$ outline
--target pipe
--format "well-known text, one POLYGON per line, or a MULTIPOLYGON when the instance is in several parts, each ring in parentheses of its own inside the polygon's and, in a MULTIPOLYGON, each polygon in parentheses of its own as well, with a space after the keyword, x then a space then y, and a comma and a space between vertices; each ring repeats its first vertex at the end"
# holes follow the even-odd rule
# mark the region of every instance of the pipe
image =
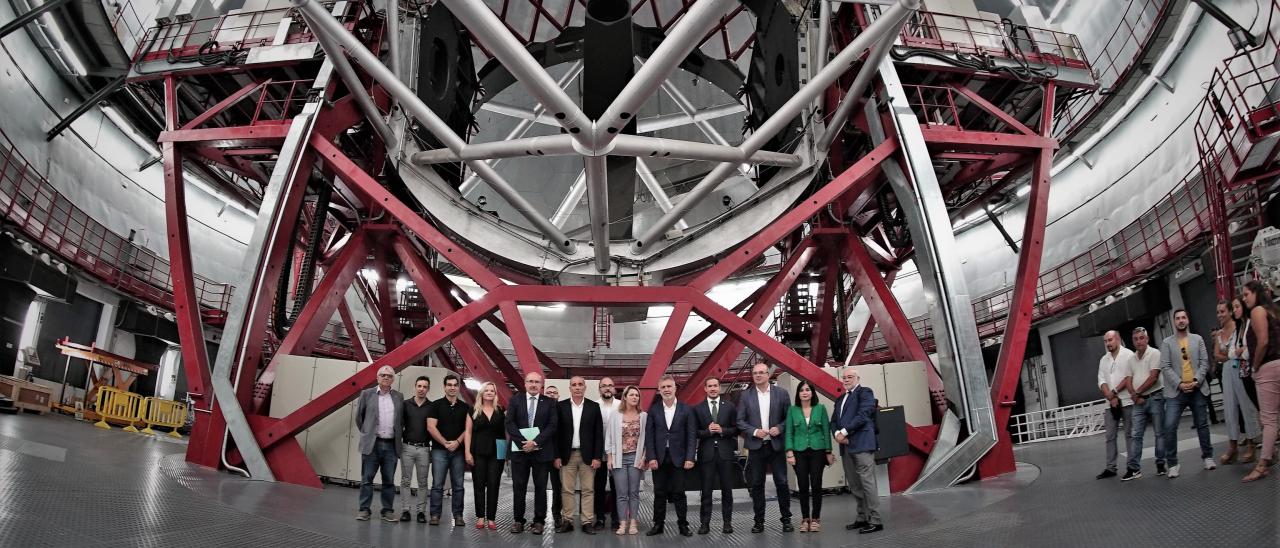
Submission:
POLYGON ((829 149, 854 110, 863 103, 863 97, 872 80, 877 73, 874 69, 887 56, 893 45, 893 40, 883 40, 871 51, 862 67, 872 69, 860 71, 826 126, 823 133, 817 141, 817 150, 824 155, 829 149))
MULTIPOLYGON (((656 177, 644 159, 639 157, 636 159, 637 165, 637 173, 649 192, 654 198, 655 202, 663 213, 671 210, 673 206, 669 196, 662 187, 661 182, 656 177)), ((683 230, 688 228, 688 224, 682 219, 674 225, 677 229, 683 230)))
POLYGON ((563 228, 565 223, 585 194, 586 188, 585 168, 577 177, 571 186, 567 194, 551 218, 551 222, 558 227, 563 228))
MULTIPOLYGON (((381 63, 377 56, 368 50, 317 3, 313 0, 293 0, 294 4, 311 16, 310 20, 317 35, 326 34, 344 46, 357 62, 394 97, 398 98, 405 110, 452 151, 460 154, 466 143, 404 84, 381 63)), ((487 164, 481 161, 466 161, 466 165, 480 176, 514 208, 527 219, 563 253, 572 254, 576 252, 576 245, 561 230, 539 214, 534 206, 522 196, 499 174, 487 164)), ((489 11, 482 3, 477 3, 484 10, 489 11)))
POLYGON ((588 199, 588 207, 590 223, 590 231, 594 248, 595 265, 597 270, 602 273, 608 272, 610 265, 609 257, 610 253, 609 244, 609 204, 607 158, 602 157, 586 157, 585 162, 585 176, 588 199))
MULTIPOLYGON (((723 146, 731 146, 728 142, 708 121, 696 118, 698 111, 696 107, 670 80, 662 82, 662 89, 676 104, 681 111, 692 120, 696 128, 715 144, 723 146)), ((741 164, 737 168, 742 175, 749 178, 751 174, 750 165, 741 164)))
POLYGON ((672 139, 631 135, 618 135, 607 152, 613 155, 710 161, 721 162, 733 162, 735 170, 738 164, 747 163, 796 167, 802 164, 802 160, 798 155, 768 151, 757 151, 751 154, 738 147, 672 139))
MULTIPOLYGON (((850 68, 868 50, 882 41, 892 41, 909 16, 919 7, 919 0, 900 0, 847 46, 754 132, 740 147, 748 153, 755 153, 770 139, 784 128, 822 93, 850 68)), ((700 182, 672 209, 645 230, 632 245, 632 252, 638 254, 644 251, 690 210, 716 189, 736 167, 734 163, 721 163, 700 182)), ((862 66, 862 71, 876 71, 875 66, 862 66)))
POLYGON ((0 28, 0 38, 6 37, 13 32, 24 27, 33 20, 50 11, 69 3, 70 0, 49 0, 14 19, 0 28))
POLYGON ((426 165, 476 160, 489 160, 528 156, 561 156, 575 153, 574 140, 568 135, 550 135, 465 145, 459 154, 447 148, 422 151, 410 154, 410 161, 418 165, 426 165))
POLYGON ((815 49, 816 57, 813 61, 814 70, 820 70, 826 66, 830 39, 830 31, 832 12, 832 6, 830 1, 826 0, 819 0, 819 6, 818 37, 815 49))
MULTIPOLYGON (((398 141, 370 96, 365 90, 361 82, 340 46, 323 33, 317 32, 314 35, 352 96, 355 100, 359 109, 385 144, 388 151, 397 148, 398 141)), ((310 16, 304 11, 302 15, 308 26, 314 29, 317 25, 313 22, 316 16, 310 16)))
POLYGON ((127 75, 121 75, 93 94, 64 117, 52 128, 46 134, 46 142, 51 141, 80 117, 111 95, 123 88, 126 82, 127 75))

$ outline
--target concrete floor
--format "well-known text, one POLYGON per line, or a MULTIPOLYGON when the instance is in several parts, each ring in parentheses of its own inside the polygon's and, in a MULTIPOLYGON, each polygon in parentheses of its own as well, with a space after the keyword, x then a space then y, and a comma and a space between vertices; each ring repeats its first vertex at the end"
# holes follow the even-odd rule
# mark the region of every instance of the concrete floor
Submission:
MULTIPOLYGON (((1176 480, 1155 477, 1149 459, 1145 478, 1129 483, 1093 480, 1104 462, 1101 436, 1031 445, 1017 450, 1020 471, 1012 476, 923 495, 891 497, 882 503, 888 530, 869 536, 846 533, 841 526, 852 518, 851 496, 825 497, 822 534, 780 533, 776 504, 771 504, 766 533, 750 535, 750 502, 744 490, 736 492, 736 534, 683 538, 671 532, 661 538, 570 535, 514 536, 505 531, 510 522, 510 483, 505 484, 498 530, 354 521, 356 490, 333 485, 321 490, 251 481, 186 465, 183 442, 97 429, 64 416, 0 415, 0 546, 254 546, 414 546, 437 545, 526 547, 555 544, 575 548, 669 544, 692 546, 712 542, 726 546, 791 543, 807 546, 1162 546, 1280 546, 1276 519, 1280 514, 1280 477, 1244 486, 1238 481, 1248 468, 1233 465, 1210 472, 1200 470, 1192 431, 1183 424, 1180 445, 1185 474, 1176 480)), ((645 492, 643 517, 651 512, 649 495, 645 492)), ((473 512, 470 491, 465 505, 468 518, 473 512)))

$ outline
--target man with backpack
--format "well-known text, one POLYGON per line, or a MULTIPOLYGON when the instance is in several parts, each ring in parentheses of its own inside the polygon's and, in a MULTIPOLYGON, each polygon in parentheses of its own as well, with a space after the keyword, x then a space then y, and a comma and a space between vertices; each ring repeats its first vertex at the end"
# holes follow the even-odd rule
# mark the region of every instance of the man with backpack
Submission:
POLYGON ((873 533, 884 529, 879 510, 878 491, 875 473, 875 455, 878 448, 875 425, 878 404, 872 389, 859 384, 859 375, 855 367, 845 367, 841 373, 841 381, 846 391, 835 403, 830 423, 836 441, 843 448, 840 452, 847 482, 851 491, 857 502, 858 511, 856 521, 845 526, 849 530, 858 530, 860 534, 873 533))

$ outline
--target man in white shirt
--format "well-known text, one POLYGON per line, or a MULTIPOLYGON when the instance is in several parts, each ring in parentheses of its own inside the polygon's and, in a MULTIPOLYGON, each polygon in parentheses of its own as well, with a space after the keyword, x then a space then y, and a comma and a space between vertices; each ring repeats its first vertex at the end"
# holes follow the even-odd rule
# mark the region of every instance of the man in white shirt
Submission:
MULTIPOLYGON (((613 503, 615 498, 612 489, 606 488, 612 485, 612 474, 597 472, 595 476, 595 529, 599 530, 603 528, 606 514, 608 514, 611 521, 610 528, 614 530, 618 528, 618 515, 616 507, 613 503)), ((615 397, 616 391, 614 380, 608 377, 600 378, 598 388, 603 424, 608 425, 614 413, 620 408, 621 400, 615 397)))
POLYGON ((1121 481, 1137 479, 1141 477, 1141 462, 1146 426, 1149 422, 1154 429, 1155 451, 1157 475, 1166 475, 1166 449, 1162 441, 1165 402, 1160 370, 1160 351, 1149 346, 1149 336, 1144 326, 1133 329, 1132 338, 1135 349, 1129 361, 1131 380, 1129 393, 1133 402, 1132 409, 1132 427, 1130 432, 1129 455, 1126 472, 1121 481))
POLYGON ((595 402, 585 398, 586 381, 581 375, 570 378, 570 398, 556 404, 559 415, 556 445, 557 454, 554 464, 563 486, 561 523, 556 533, 568 533, 574 530, 573 522, 577 511, 576 491, 581 490, 582 532, 591 535, 595 534, 594 477, 603 460, 603 426, 600 406, 595 402))
POLYGON ((1100 358, 1097 376, 1097 380, 1101 393, 1107 401, 1108 407, 1104 414, 1104 424, 1106 431, 1106 469, 1097 475, 1097 479, 1104 479, 1117 476, 1117 466, 1118 450, 1116 440, 1123 420, 1124 440, 1131 440, 1132 402, 1130 394, 1131 372, 1129 361, 1134 353, 1124 347, 1117 331, 1112 330, 1105 333, 1103 339, 1107 352, 1100 358))
POLYGON ((751 530, 754 534, 763 533, 766 505, 764 487, 766 471, 772 472, 777 493, 783 532, 794 532, 794 527, 791 522, 790 497, 784 447, 784 428, 790 403, 787 391, 770 383, 770 367, 761 361, 752 367, 752 386, 740 396, 737 408, 737 426, 748 450, 749 489, 753 502, 754 524, 751 530))

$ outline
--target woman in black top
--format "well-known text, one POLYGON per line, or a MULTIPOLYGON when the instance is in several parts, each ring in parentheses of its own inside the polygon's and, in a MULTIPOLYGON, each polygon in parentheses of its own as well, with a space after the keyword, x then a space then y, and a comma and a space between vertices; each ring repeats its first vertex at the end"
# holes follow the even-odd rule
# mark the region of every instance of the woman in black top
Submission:
POLYGON ((504 410, 497 404, 496 385, 491 382, 486 382, 479 388, 475 413, 472 420, 472 436, 471 451, 474 459, 473 480, 475 497, 476 529, 482 529, 487 526, 491 531, 497 529, 496 516, 499 483, 505 460, 498 458, 498 444, 509 444, 506 438, 504 410))

